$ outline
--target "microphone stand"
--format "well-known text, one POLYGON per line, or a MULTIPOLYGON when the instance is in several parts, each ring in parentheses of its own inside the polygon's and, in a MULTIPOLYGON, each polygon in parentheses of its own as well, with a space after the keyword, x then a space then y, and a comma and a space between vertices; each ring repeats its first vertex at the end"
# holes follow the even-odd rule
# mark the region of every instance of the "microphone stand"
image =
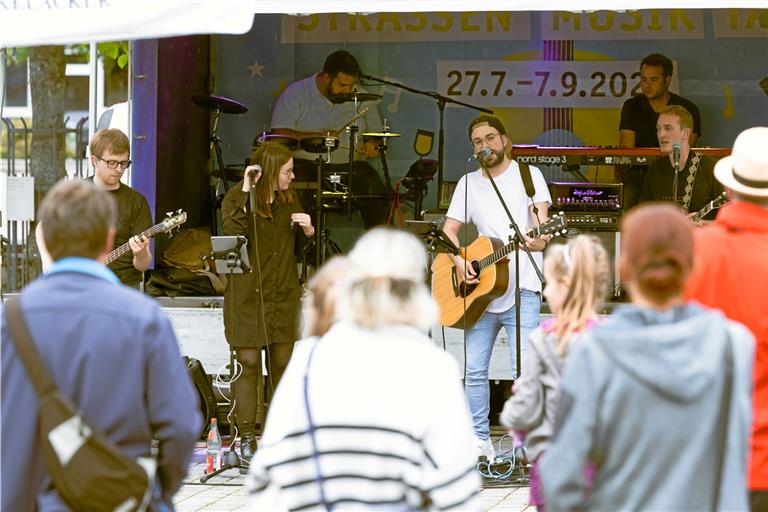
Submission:
POLYGON ((673 146, 673 168, 674 172, 673 183, 673 202, 678 206, 678 178, 680 163, 680 159, 681 153, 680 144, 676 143, 673 146))
MULTIPOLYGON (((228 277, 229 299, 230 304, 234 304, 234 273, 248 273, 252 270, 240 256, 242 247, 248 248, 247 239, 241 236, 237 236, 236 244, 233 248, 221 251, 212 251, 211 256, 215 263, 220 262, 226 265, 228 277)), ((236 452, 235 447, 236 438, 233 434, 234 430, 230 424, 230 445, 221 467, 210 473, 205 473, 199 478, 200 483, 204 483, 220 474, 232 469, 240 468, 240 459, 236 452)), ((235 374, 236 356, 235 349, 230 344, 229 365, 229 397, 234 402, 233 383, 235 374)), ((230 312, 234 333, 234 309, 230 312)), ((229 418, 235 407, 231 407, 227 417, 229 418)))
POLYGON ((417 94, 424 95, 433 98, 438 106, 439 116, 438 155, 437 186, 437 202, 436 206, 439 207, 440 199, 440 192, 443 182, 444 131, 444 112, 446 103, 451 103, 473 109, 488 114, 493 114, 493 110, 462 102, 442 95, 435 91, 429 91, 421 90, 388 80, 365 74, 361 74, 359 77, 392 86, 417 94))
POLYGON ((673 201, 677 206, 678 202, 678 184, 679 164, 679 160, 674 163, 673 167, 674 171, 673 184, 673 201))
MULTIPOLYGON (((257 182, 256 175, 256 170, 248 176, 251 184, 249 192, 249 202, 251 217, 251 225, 252 247, 255 262, 252 262, 252 268, 256 267, 257 291, 260 301, 259 307, 261 310, 262 329, 265 329, 264 318, 264 305, 263 294, 262 271, 258 249, 259 245, 258 238, 257 222, 258 212, 257 213, 256 186, 257 182)), ((262 352, 263 346, 259 343, 256 348, 259 354, 259 362, 258 373, 256 381, 256 416, 263 432, 265 421, 264 385, 264 376, 261 364, 263 360, 262 352)), ((265 179, 266 172, 263 169, 259 171, 262 179, 265 179)), ((267 342, 266 346, 267 358, 269 358, 269 347, 267 342)), ((266 331, 264 339, 267 340, 266 331)), ((241 451, 242 449, 242 436, 241 438, 241 451)), ((245 464, 249 467, 249 461, 245 464)), ((271 380, 271 372, 269 377, 271 380)))
POLYGON ((490 172, 484 169, 501 204, 510 222, 510 226, 515 232, 513 239, 511 240, 514 244, 515 266, 515 331, 516 353, 516 372, 515 379, 519 377, 521 370, 521 345, 520 306, 521 297, 519 267, 519 247, 522 245, 540 282, 544 283, 544 277, 540 270, 536 264, 530 251, 525 243, 521 232, 506 204, 501 193, 496 184, 490 172))

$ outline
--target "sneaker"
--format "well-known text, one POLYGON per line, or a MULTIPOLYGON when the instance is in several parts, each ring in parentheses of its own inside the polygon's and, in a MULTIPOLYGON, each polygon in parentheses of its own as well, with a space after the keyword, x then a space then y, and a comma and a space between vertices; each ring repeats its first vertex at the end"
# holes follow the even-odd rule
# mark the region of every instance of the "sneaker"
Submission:
POLYGON ((496 455, 494 447, 492 442, 490 438, 485 440, 476 439, 478 452, 478 457, 480 460, 483 456, 490 465, 495 461, 496 455))

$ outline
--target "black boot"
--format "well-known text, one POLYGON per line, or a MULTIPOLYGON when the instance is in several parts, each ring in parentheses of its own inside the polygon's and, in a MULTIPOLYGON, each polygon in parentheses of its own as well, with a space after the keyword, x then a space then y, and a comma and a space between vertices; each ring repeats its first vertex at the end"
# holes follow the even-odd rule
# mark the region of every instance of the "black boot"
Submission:
POLYGON ((240 466, 240 473, 245 475, 248 471, 250 461, 257 450, 257 444, 255 430, 255 426, 252 424, 243 424, 241 427, 241 434, 240 451, 241 455, 240 466))

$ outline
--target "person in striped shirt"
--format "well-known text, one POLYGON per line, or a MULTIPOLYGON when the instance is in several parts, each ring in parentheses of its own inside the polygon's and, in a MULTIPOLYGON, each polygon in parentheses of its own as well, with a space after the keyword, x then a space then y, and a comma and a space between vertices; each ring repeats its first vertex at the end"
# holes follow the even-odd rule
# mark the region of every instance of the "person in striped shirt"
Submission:
POLYGON ((425 284, 426 255, 421 243, 408 233, 378 227, 363 235, 348 256, 348 269, 336 303, 336 321, 324 335, 304 340, 294 354, 276 391, 258 452, 252 460, 247 482, 251 510, 360 510, 477 510, 481 487, 474 446, 474 435, 465 400, 458 365, 451 355, 435 347, 423 332, 437 320, 437 309, 425 284))

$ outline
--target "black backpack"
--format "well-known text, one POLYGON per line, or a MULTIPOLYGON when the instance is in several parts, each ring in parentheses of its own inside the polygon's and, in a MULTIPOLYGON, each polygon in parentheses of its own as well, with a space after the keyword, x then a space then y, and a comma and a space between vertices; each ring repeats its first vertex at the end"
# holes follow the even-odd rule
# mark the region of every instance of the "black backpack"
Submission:
POLYGON ((17 299, 8 301, 6 308, 6 318, 15 347, 39 396, 38 415, 38 430, 43 446, 48 469, 54 486, 65 503, 75 511, 102 511, 109 510, 132 511, 143 510, 148 506, 154 480, 156 462, 153 457, 138 461, 129 458, 116 449, 101 433, 93 429, 78 412, 72 401, 58 390, 33 343, 17 299))

